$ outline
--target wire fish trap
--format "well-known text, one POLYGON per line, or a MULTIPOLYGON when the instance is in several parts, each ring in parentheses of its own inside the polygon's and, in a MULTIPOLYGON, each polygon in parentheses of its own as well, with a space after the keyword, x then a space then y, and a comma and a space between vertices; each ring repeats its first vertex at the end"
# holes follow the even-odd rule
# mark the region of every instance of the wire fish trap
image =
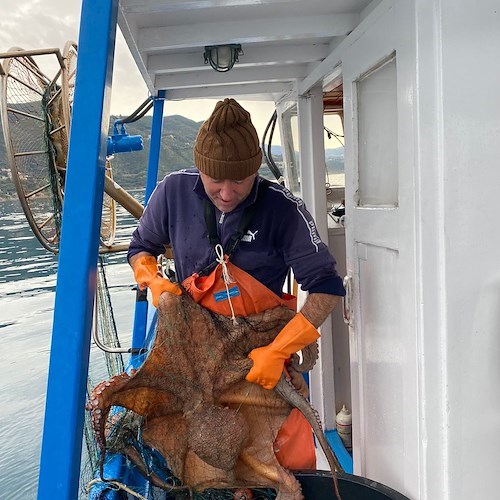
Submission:
MULTIPOLYGON (((71 116, 76 75, 77 49, 75 42, 67 42, 63 54, 57 49, 25 50, 15 47, 0 56, 4 61, 0 67, 1 85, 1 119, 9 166, 18 197, 31 229, 44 248, 54 253, 58 252, 60 237, 71 116), (55 54, 60 68, 52 78, 42 71, 36 62, 35 57, 55 54)), ((116 227, 116 208, 114 199, 105 194, 103 208, 101 243, 108 246, 113 243, 116 227)), ((106 175, 112 178, 110 165, 106 165, 106 175)))

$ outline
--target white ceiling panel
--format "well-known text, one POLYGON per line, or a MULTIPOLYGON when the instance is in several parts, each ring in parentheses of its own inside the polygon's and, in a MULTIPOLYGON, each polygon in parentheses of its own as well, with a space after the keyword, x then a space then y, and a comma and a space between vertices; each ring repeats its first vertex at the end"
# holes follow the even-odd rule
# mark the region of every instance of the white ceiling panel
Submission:
POLYGON ((138 67, 152 94, 156 94, 158 90, 167 90, 167 98, 176 99, 224 95, 223 89, 231 89, 233 94, 242 92, 271 93, 288 92, 324 61, 332 50, 362 21, 364 13, 381 0, 206 0, 202 1, 156 0, 120 0, 119 25, 138 67), (203 61, 205 45, 241 44, 243 53, 230 72, 218 73, 203 61))

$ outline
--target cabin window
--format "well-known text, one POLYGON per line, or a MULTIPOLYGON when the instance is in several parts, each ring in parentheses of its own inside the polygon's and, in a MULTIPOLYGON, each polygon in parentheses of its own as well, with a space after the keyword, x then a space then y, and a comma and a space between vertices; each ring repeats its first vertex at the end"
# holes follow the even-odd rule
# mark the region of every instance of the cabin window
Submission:
POLYGON ((333 114, 324 114, 324 133, 325 155, 325 173, 327 186, 336 187, 345 187, 344 160, 344 140, 343 125, 340 113, 333 114))
POLYGON ((342 111, 332 113, 325 112, 323 119, 324 125, 325 168, 325 180, 327 200, 327 211, 333 221, 339 222, 344 209, 345 189, 344 148, 344 141, 343 120, 342 111))
MULTIPOLYGON (((325 171, 325 185, 328 190, 334 190, 337 197, 337 191, 345 187, 344 162, 344 142, 342 113, 329 113, 324 115, 325 171)), ((299 145, 299 132, 297 110, 297 106, 293 105, 283 113, 281 123, 282 129, 282 163, 281 167, 287 182, 287 186, 295 195, 300 196, 300 178, 301 180, 299 145)))
POLYGON ((397 161, 398 153, 397 87, 396 66, 395 56, 364 75, 357 82, 358 153, 358 186, 359 206, 372 207, 393 207, 398 206, 398 165, 397 161))

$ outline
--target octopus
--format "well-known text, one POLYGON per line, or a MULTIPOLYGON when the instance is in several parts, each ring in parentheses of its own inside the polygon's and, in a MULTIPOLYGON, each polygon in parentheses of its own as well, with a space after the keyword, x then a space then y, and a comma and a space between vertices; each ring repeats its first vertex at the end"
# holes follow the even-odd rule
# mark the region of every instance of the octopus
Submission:
MULTIPOLYGON (((101 454, 100 471, 103 481, 103 466, 106 453, 110 411, 113 406, 125 407, 141 418, 141 441, 159 452, 165 459, 169 468, 184 487, 197 492, 210 488, 235 489, 245 492, 249 488, 272 488, 277 490, 277 500, 299 500, 303 498, 300 484, 293 474, 280 465, 274 453, 273 444, 278 431, 293 408, 297 408, 306 416, 331 466, 336 496, 340 499, 335 471, 341 469, 323 433, 318 415, 305 397, 299 381, 304 380, 293 365, 288 368, 288 375, 283 374, 274 390, 267 390, 244 379, 253 362, 247 356, 252 349, 269 344, 295 313, 281 306, 246 318, 238 317, 236 325, 230 318, 212 313, 195 303, 186 292, 180 296, 164 293, 159 300, 157 329, 154 343, 144 363, 137 371, 125 372, 97 385, 89 397, 88 408, 91 412, 92 423, 101 454)), ((176 488, 150 471, 135 448, 122 443, 121 453, 125 454, 154 485, 171 491, 176 488)))

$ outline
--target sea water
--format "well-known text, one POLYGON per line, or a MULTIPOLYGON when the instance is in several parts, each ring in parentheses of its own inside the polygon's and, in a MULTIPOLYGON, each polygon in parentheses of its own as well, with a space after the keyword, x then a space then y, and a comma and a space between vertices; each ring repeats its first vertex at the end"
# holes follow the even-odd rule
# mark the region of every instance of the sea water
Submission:
MULTIPOLYGON (((57 257, 43 248, 32 234, 18 200, 0 202, 0 365, 3 373, 0 379, 0 500, 36 499, 49 357, 57 272, 57 257)), ((106 274, 121 344, 129 347, 133 321, 134 300, 133 277, 123 252, 106 258, 106 274)), ((101 353, 92 343, 91 352, 91 376, 95 383, 107 377, 101 353)), ((117 239, 127 240, 135 224, 135 220, 119 209, 117 239)), ((75 250, 75 260, 79 256, 75 250)))

